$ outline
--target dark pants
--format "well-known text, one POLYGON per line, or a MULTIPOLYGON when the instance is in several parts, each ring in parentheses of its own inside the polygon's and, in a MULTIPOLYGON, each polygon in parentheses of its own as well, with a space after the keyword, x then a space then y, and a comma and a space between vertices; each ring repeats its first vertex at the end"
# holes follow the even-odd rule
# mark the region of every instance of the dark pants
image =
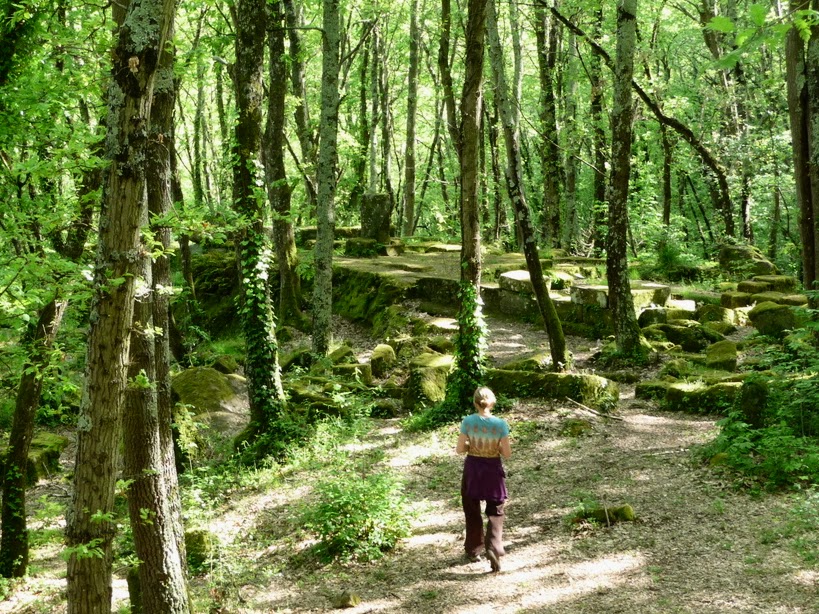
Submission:
POLYGON ((462 505, 465 516, 466 526, 466 535, 464 545, 467 556, 478 556, 484 549, 491 549, 499 556, 503 556, 505 552, 502 542, 503 534, 504 508, 505 501, 486 501, 485 513, 487 518, 486 532, 484 536, 483 521, 481 515, 481 501, 469 498, 462 490, 462 505))

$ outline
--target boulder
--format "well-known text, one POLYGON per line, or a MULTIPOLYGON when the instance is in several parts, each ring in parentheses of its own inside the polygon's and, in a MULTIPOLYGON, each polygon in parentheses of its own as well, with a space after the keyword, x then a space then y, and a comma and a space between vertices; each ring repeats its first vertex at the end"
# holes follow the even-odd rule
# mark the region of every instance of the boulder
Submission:
POLYGON ((737 290, 744 293, 755 294, 766 292, 772 290, 771 285, 765 282, 749 280, 740 282, 737 286, 737 290))
POLYGON ((349 257, 366 258, 373 258, 379 255, 380 244, 375 239, 359 237, 357 238, 350 238, 345 241, 344 248, 344 255, 349 257))
POLYGON ((444 354, 449 354, 453 353, 455 349, 455 345, 453 341, 444 335, 436 335, 429 339, 427 346, 436 352, 444 354))
POLYGON ((800 320, 797 316, 794 306, 780 305, 773 302, 763 302, 756 305, 749 313, 749 318, 752 324, 760 334, 767 336, 778 338, 784 337, 787 331, 793 330, 799 326, 800 320))
POLYGON ((739 407, 746 421, 751 427, 756 429, 761 428, 765 425, 765 413, 769 390, 768 383, 758 378, 750 378, 743 382, 740 392, 739 403, 739 407))
POLYGON ((224 353, 216 358, 211 366, 216 370, 224 374, 230 374, 237 373, 241 367, 238 362, 234 357, 224 353))
POLYGON ((659 332, 666 339, 681 347, 684 351, 697 353, 702 351, 710 344, 723 339, 723 336, 693 320, 678 320, 673 323, 655 324, 642 330, 647 339, 656 340, 661 339, 659 332))
POLYGON ((344 363, 334 365, 332 370, 334 375, 345 377, 359 381, 363 384, 368 386, 372 384, 373 380, 373 376, 370 363, 344 363))
POLYGON ((652 380, 639 382, 635 386, 635 398, 649 400, 661 400, 665 398, 670 383, 666 381, 652 380))
POLYGON ((712 322, 722 322, 732 324, 736 324, 736 316, 734 310, 720 305, 708 304, 704 304, 695 310, 695 319, 701 323, 712 322))
POLYGON ((795 306, 807 306, 809 302, 807 296, 803 294, 790 294, 788 295, 783 295, 779 301, 781 304, 795 306))
POLYGON ((733 309, 750 305, 753 303, 752 295, 746 292, 732 291, 722 292, 720 299, 720 305, 726 308, 733 309))
POLYGON ((434 353, 424 353, 410 360, 410 373, 405 390, 403 401, 406 409, 413 410, 434 405, 445 398, 446 386, 447 379, 452 367, 453 361, 453 356, 434 353))
POLYGON ((229 411, 236 411, 239 407, 239 400, 227 376, 211 367, 192 367, 181 372, 172 378, 171 386, 173 398, 177 402, 185 405, 193 415, 210 412, 229 411))
POLYGON ((736 245, 726 244, 721 247, 718 258, 719 263, 722 269, 729 273, 748 275, 772 275, 778 273, 775 265, 768 260, 757 247, 746 245, 736 245))
POLYGON ((781 304, 785 294, 777 291, 771 290, 753 294, 752 295, 752 301, 755 303, 760 303, 768 301, 777 303, 781 304))
POLYGON ((187 561, 192 570, 197 571, 204 569, 207 564, 217 558, 219 544, 220 542, 218 536, 213 532, 203 529, 191 529, 184 532, 184 536, 187 561))
POLYGON ((653 324, 666 323, 668 318, 665 308, 659 307, 649 307, 641 312, 638 318, 638 324, 642 329, 653 324))
POLYGON ((708 368, 728 371, 732 372, 736 370, 738 357, 736 343, 729 340, 723 340, 712 344, 706 350, 706 365, 708 368))
POLYGON ((408 330, 410 325, 410 319, 403 307, 397 304, 387 307, 373 316, 373 333, 377 338, 388 339, 393 338, 408 330))
POLYGON ((312 366, 314 356, 310 347, 306 346, 300 346, 285 354, 280 357, 280 364, 282 371, 289 371, 295 368, 308 369, 312 366))
POLYGON ((672 411, 683 411, 691 413, 712 414, 726 414, 734 404, 742 386, 742 382, 724 382, 708 385, 702 382, 692 383, 674 383, 669 385, 664 399, 661 403, 661 408, 672 411))
POLYGON ((758 275, 753 277, 753 282, 764 283, 772 290, 785 293, 794 293, 799 285, 795 277, 783 275, 758 275))
POLYGON ((348 344, 343 344, 329 353, 328 357, 333 365, 350 364, 356 363, 356 358, 354 350, 348 344))
POLYGON ((370 358, 370 363, 372 375, 379 378, 383 377, 396 362, 397 359, 395 351, 390 345, 384 344, 379 344, 374 349, 370 358))
POLYGON ((695 316, 696 312, 695 309, 691 309, 671 308, 673 309, 666 309, 667 321, 676 320, 691 320, 696 319, 695 316))
POLYGON ((724 322, 707 322, 702 325, 706 328, 720 335, 725 336, 735 333, 737 331, 737 327, 732 324, 724 322))
POLYGON ((607 411, 615 407, 619 399, 619 385, 597 375, 573 373, 544 373, 528 371, 513 371, 497 369, 487 369, 484 382, 497 393, 509 397, 525 398, 536 397, 562 400, 567 397, 585 405, 603 411, 607 411))
MULTIPOLYGON (((501 274, 498 279, 499 287, 503 290, 507 290, 513 292, 531 294, 534 292, 529 272, 526 270, 513 270, 501 274)), ((552 281, 548 278, 544 277, 544 281, 547 285, 552 281)))
POLYGON ((502 370, 519 371, 530 371, 547 372, 551 370, 552 360, 550 352, 546 351, 540 351, 529 355, 516 358, 502 366, 502 370))

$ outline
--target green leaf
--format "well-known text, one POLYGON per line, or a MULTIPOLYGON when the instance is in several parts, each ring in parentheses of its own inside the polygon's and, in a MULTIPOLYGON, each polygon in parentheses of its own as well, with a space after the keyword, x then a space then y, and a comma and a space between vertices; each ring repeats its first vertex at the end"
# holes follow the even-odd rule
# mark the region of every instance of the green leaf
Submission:
POLYGON ((726 17, 722 16, 714 16, 709 22, 706 27, 711 30, 723 33, 732 33, 736 29, 733 21, 726 17))
POLYGON ((768 11, 768 7, 757 3, 755 3, 750 6, 749 11, 749 15, 752 23, 758 27, 764 26, 767 17, 768 11))

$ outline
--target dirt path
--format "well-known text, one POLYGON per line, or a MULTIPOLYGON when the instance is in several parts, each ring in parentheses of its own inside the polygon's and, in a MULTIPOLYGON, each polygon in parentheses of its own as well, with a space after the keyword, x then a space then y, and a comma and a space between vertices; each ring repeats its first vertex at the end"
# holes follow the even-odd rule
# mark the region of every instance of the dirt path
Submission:
MULTIPOLYGON (((752 495, 734 488, 727 478, 692 461, 690 448, 714 436, 714 419, 659 412, 652 404, 633 399, 633 390, 624 386, 617 420, 594 418, 586 435, 574 437, 561 434, 568 418, 590 418, 570 406, 545 402, 516 402, 502 414, 512 425, 514 452, 507 464, 509 495, 505 539, 508 552, 500 574, 490 574, 487 562, 466 563, 462 554, 463 524, 458 492, 462 459, 455 455, 456 424, 433 433, 409 434, 402 431, 398 420, 381 420, 354 446, 357 454, 378 451, 383 463, 402 473, 415 513, 412 535, 396 551, 369 565, 312 566, 297 557, 308 546, 292 513, 310 486, 310 472, 281 475, 274 486, 240 488, 222 493, 224 502, 208 525, 223 537, 223 552, 208 574, 197 575, 192 586, 200 601, 209 601, 211 614, 307 613, 333 611, 336 599, 346 591, 360 596, 362 602, 346 611, 359 614, 372 612, 433 614, 504 613, 724 613, 729 612, 796 613, 819 612, 816 568, 804 562, 788 540, 796 499, 786 495, 752 495), (605 527, 569 523, 566 519, 582 502, 592 500, 608 505, 629 503, 638 519, 605 527)), ((0 613, 64 612, 64 566, 57 557, 58 547, 38 550, 33 564, 34 574, 10 601, 0 602, 0 613)), ((542 346, 542 333, 530 327, 493 320, 491 353, 497 358, 542 346)), ((596 344, 574 338, 572 349, 582 368, 596 344)), ((122 580, 117 581, 118 597, 125 599, 122 580)))

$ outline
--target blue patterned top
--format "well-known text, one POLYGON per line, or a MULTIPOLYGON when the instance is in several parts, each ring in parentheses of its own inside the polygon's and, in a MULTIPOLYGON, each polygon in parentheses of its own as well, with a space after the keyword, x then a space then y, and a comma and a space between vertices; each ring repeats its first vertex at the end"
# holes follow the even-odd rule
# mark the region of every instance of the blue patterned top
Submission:
POLYGON ((501 439, 509 435, 509 427, 505 420, 494 416, 482 416, 476 413, 463 418, 460 428, 460 432, 468 437, 469 441, 468 455, 486 458, 500 458, 499 448, 501 439))

